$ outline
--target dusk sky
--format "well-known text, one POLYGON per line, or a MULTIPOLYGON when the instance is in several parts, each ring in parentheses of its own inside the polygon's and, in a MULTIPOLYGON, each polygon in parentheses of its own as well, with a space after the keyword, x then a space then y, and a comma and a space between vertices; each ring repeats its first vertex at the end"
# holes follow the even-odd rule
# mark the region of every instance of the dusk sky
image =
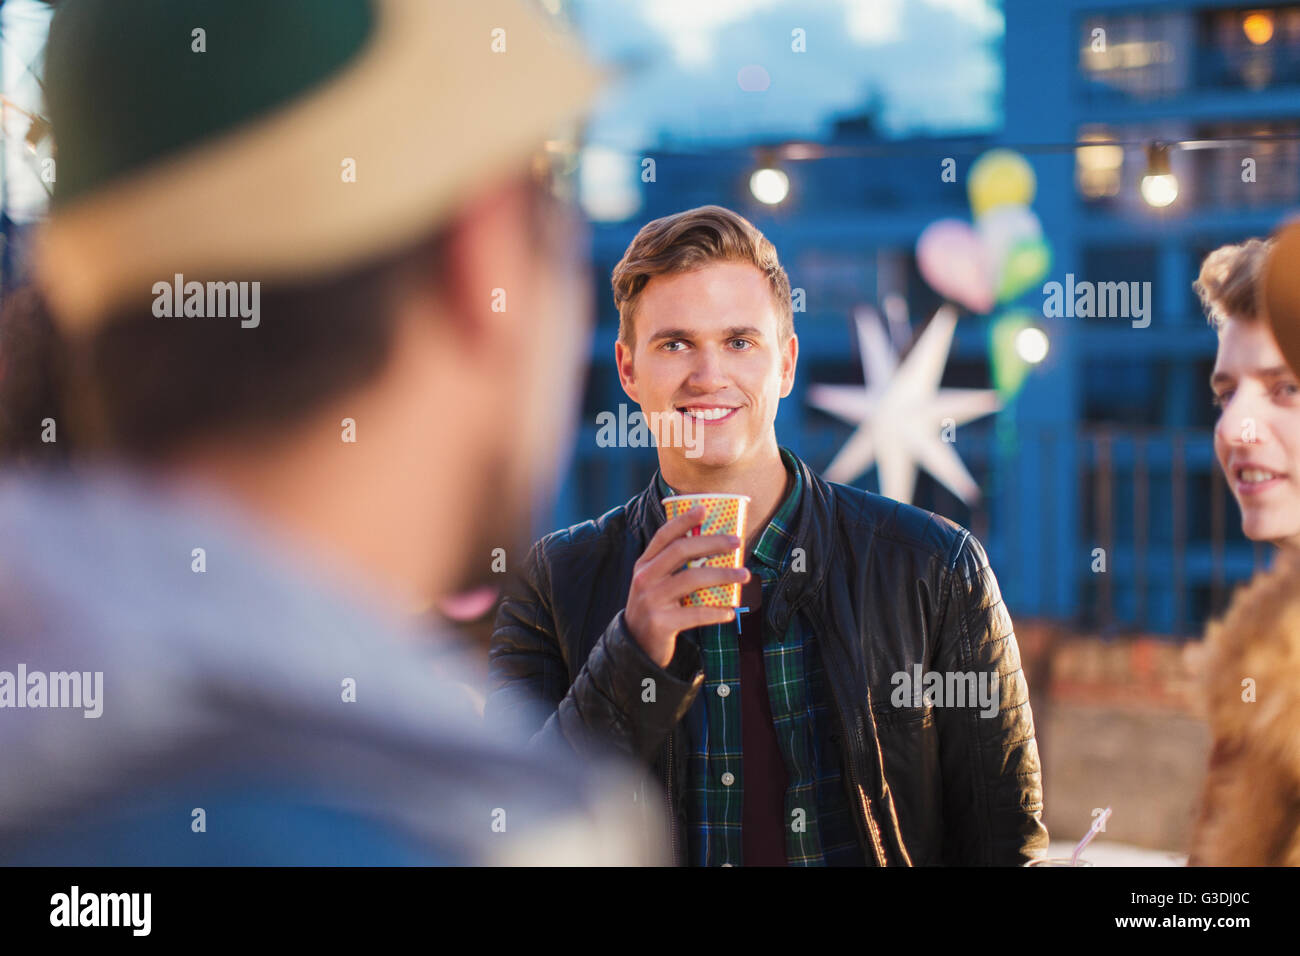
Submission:
POLYGON ((823 135, 835 115, 860 111, 873 97, 880 103, 880 131, 889 136, 990 130, 1000 124, 1002 12, 995 0, 810 0, 573 0, 573 19, 590 48, 606 63, 626 69, 625 81, 606 94, 589 133, 592 143, 628 151, 670 140, 704 143, 823 135), (742 91, 737 75, 746 68, 761 81, 764 70, 771 82, 765 92, 742 91), (792 30, 803 29, 807 52, 792 52, 792 30))
MULTIPOLYGON (((862 112, 874 103, 880 132, 887 136, 988 131, 1000 124, 1002 12, 994 0, 609 0, 574 0, 570 15, 591 53, 622 76, 602 97, 587 132, 587 143, 624 155, 653 146, 701 147, 751 141, 826 136, 835 117, 862 112), (794 29, 802 29, 807 52, 792 51, 794 29), (745 91, 739 81, 743 70, 746 80, 767 85, 762 91, 745 91)), ((4 84, 7 96, 28 110, 40 110, 39 88, 27 65, 38 62, 50 11, 36 0, 9 0, 5 5, 4 84)), ((37 160, 22 144, 29 121, 11 109, 6 138, 10 216, 26 222, 43 212, 46 195, 36 174, 37 160)), ((612 157, 613 177, 600 175, 592 185, 619 210, 626 209, 627 161, 612 157)))

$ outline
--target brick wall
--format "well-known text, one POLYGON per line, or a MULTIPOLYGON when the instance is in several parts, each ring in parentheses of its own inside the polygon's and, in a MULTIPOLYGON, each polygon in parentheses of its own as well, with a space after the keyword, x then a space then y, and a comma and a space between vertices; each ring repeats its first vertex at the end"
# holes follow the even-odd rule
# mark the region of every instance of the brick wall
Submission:
POLYGON ((1051 625, 1026 622, 1018 624, 1017 633, 1030 690, 1044 771, 1045 821, 1053 840, 1077 841, 1092 823, 1094 809, 1112 806, 1113 813, 1100 840, 1110 839, 1147 848, 1185 853, 1210 746, 1197 687, 1199 642, 1177 643, 1148 637, 1108 638, 1074 634, 1051 625))

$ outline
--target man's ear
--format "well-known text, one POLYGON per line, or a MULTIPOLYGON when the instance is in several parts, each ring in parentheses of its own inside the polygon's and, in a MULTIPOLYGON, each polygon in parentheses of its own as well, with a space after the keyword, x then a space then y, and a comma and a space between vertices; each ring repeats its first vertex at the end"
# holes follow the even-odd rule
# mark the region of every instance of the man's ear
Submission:
POLYGON ((517 296, 526 296, 527 252, 519 236, 528 211, 525 186, 511 182, 474 200, 448 229, 443 246, 442 297, 455 319, 446 325, 470 346, 490 343, 510 333, 515 323, 513 312, 529 306, 517 296))
POLYGON ((625 392, 634 403, 640 404, 635 378, 632 349, 620 339, 615 346, 615 356, 620 382, 625 392))
POLYGON ((782 379, 780 397, 785 398, 791 394, 795 377, 798 354, 798 340, 796 335, 792 334, 782 349, 782 379))

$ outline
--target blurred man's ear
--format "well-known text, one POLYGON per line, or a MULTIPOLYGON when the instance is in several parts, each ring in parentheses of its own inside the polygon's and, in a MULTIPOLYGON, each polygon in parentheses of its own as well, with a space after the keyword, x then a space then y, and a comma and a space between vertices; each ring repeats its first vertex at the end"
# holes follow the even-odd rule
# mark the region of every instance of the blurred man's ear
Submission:
POLYGON ((527 227, 531 201, 527 184, 512 180, 467 203, 446 231, 437 297, 448 314, 439 317, 449 335, 472 351, 481 347, 495 348, 502 338, 518 328, 518 311, 527 307, 524 301, 511 302, 512 285, 517 299, 525 294, 531 258, 527 245, 527 227))
POLYGON ((615 350, 616 364, 621 384, 625 392, 633 402, 639 403, 634 371, 633 352, 632 348, 621 340, 616 341, 615 350))

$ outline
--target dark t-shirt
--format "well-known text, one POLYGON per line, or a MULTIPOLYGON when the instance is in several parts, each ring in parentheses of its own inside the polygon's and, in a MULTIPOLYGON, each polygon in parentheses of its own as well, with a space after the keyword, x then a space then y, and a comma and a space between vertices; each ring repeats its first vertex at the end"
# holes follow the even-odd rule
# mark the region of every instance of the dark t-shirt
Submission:
POLYGON ((745 866, 783 866, 787 864, 785 830, 785 797, 788 781, 786 765, 777 739, 768 694, 763 651, 761 579, 756 569, 751 568, 751 579, 742 589, 742 606, 750 609, 742 618, 739 646, 744 782, 742 820, 742 857, 745 866))

